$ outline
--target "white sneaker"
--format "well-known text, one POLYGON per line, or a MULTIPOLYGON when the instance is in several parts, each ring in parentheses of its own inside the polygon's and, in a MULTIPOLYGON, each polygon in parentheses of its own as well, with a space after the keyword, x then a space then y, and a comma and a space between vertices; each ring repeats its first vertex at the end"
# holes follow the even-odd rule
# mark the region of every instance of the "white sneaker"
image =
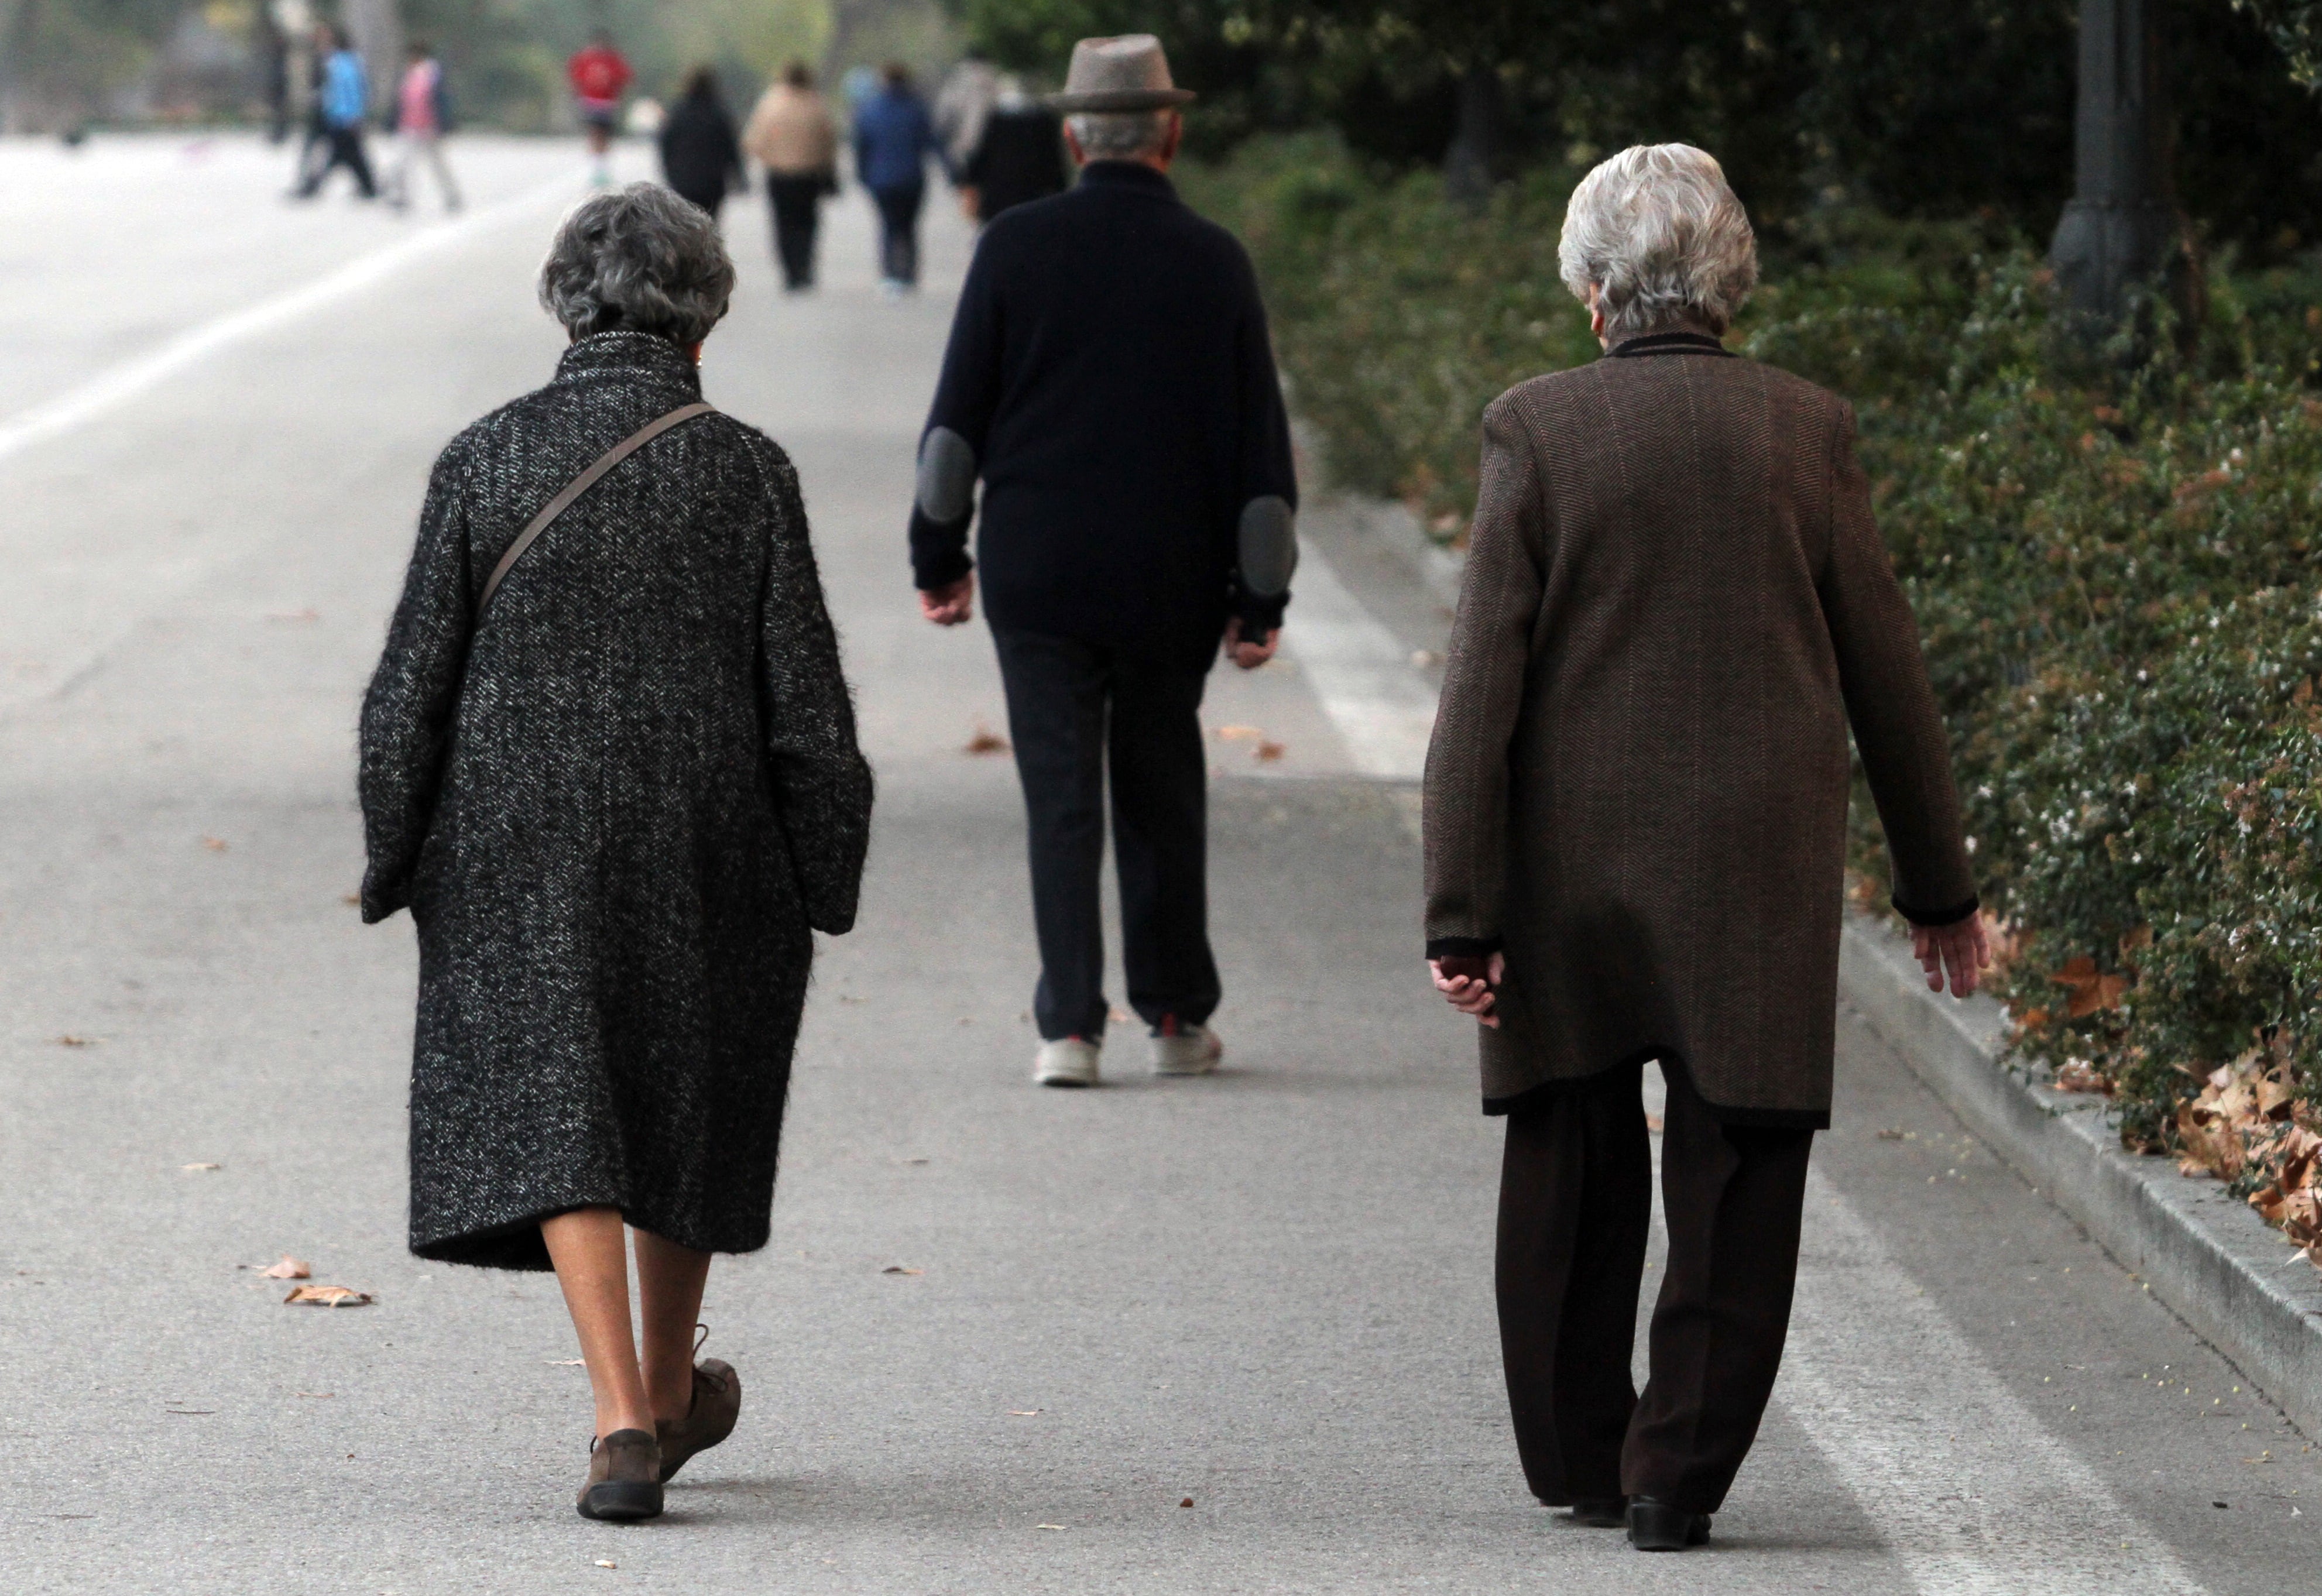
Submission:
POLYGON ((1036 1055, 1034 1077, 1036 1084, 1058 1087, 1089 1087, 1099 1083, 1100 1044, 1074 1036, 1043 1042, 1036 1055))
POLYGON ((1222 1041, 1206 1024, 1175 1035, 1152 1036, 1154 1069, 1156 1074, 1166 1076, 1189 1076, 1204 1075, 1215 1072, 1222 1054, 1222 1041))

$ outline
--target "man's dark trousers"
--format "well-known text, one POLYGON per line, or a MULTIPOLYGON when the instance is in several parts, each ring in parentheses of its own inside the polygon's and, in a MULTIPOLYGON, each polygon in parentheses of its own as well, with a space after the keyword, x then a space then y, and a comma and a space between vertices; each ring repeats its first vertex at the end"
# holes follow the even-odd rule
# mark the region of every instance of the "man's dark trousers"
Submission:
POLYGON ((813 285, 819 206, 826 191, 826 179, 817 175, 799 176, 769 175, 767 183, 777 250, 787 288, 797 289, 813 285))
POLYGON ((1220 980, 1206 933, 1205 834, 1206 757, 1198 715, 1207 674, 1179 662, 1157 662, 1070 637, 994 627, 1015 752, 1027 805, 1036 928, 1043 967, 1034 1003, 1041 1037, 1101 1039, 1107 1021, 1101 894, 1108 764, 1129 1004, 1156 1030, 1172 1018, 1185 1030, 1207 1021, 1220 999, 1220 980))
POLYGON ((1651 1325, 1648 1384, 1641 1400, 1632 1383, 1631 1354, 1650 1217, 1651 1148, 1641 1099, 1641 1063, 1632 1063, 1558 1089, 1509 1115, 1499 1217, 1497 1290, 1505 1372, 1522 1464, 1533 1494, 1554 1506, 1586 1499, 1645 1494, 1693 1512, 1716 1511, 1753 1441, 1777 1374, 1793 1297, 1811 1130, 1721 1126, 1676 1062, 1663 1064, 1668 1084, 1661 1173, 1670 1253, 1651 1325))
POLYGON ((885 279, 906 284, 916 284, 919 274, 918 227, 925 194, 922 184, 903 187, 873 189, 873 196, 881 218, 881 269, 885 279))

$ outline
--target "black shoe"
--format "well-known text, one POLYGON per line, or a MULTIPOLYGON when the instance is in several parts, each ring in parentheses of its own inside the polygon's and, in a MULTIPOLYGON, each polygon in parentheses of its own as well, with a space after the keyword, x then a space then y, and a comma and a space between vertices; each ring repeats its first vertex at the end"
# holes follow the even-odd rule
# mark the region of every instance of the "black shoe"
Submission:
POLYGON ((1629 1499, 1627 1509, 1628 1538, 1636 1549, 1648 1552, 1678 1551, 1705 1544, 1710 1538, 1710 1515, 1690 1513, 1652 1498, 1639 1496, 1629 1499))
POLYGON ((591 1441, 590 1470, 576 1502, 580 1516, 595 1520, 634 1521, 656 1518, 663 1511, 664 1500, 658 1444, 654 1433, 632 1427, 591 1441))
POLYGON ((1620 1496, 1576 1498, 1570 1505, 1568 1516, 1575 1524, 1590 1528, 1622 1528, 1626 1521, 1627 1498, 1620 1496))

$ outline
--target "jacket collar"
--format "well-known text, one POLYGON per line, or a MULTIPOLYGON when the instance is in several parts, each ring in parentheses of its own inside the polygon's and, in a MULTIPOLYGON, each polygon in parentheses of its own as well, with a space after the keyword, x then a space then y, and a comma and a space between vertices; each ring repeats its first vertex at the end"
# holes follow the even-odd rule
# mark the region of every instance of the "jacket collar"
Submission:
POLYGON ((1625 358, 1689 354, 1734 358, 1719 340, 1705 334, 1689 332, 1672 332, 1632 337, 1615 345, 1608 351, 1612 357, 1625 358))
POLYGON ((560 385, 614 375, 679 387, 697 397, 700 391, 699 372, 685 351, 666 337, 633 331, 615 330, 589 336, 569 346, 560 359, 555 380, 560 385))
POLYGON ((1101 160, 1088 163, 1082 170, 1079 180, 1081 187, 1111 187, 1142 192, 1160 197, 1175 199, 1177 192, 1167 176, 1141 162, 1126 160, 1101 160))

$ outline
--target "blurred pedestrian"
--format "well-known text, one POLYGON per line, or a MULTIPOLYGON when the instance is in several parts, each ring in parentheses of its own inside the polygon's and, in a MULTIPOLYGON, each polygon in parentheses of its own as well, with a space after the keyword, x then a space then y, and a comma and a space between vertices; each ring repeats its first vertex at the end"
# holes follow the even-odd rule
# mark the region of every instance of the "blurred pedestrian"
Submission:
POLYGON ((871 194, 881 217, 880 264, 883 288, 891 297, 915 288, 919 273, 918 223, 925 196, 925 169, 928 158, 942 156, 928 108, 914 90, 909 69, 892 61, 882 69, 881 91, 865 101, 855 114, 855 137, 857 178, 871 194))
POLYGON ((978 141, 967 156, 960 172, 961 193, 969 218, 985 224, 1015 205, 1063 191, 1067 178, 1062 124, 1056 113, 1029 99, 1013 75, 1003 78, 978 141))
POLYGON ((666 182, 672 189, 714 216, 718 216, 727 196, 744 178, 741 149, 733 121, 724 103, 714 68, 703 64, 689 74, 678 103, 669 110, 659 134, 659 150, 666 182))
POLYGON ((344 167, 352 176, 362 198, 376 198, 379 192, 364 146, 365 125, 370 113, 370 79, 362 59, 332 24, 322 23, 315 28, 316 52, 320 61, 321 82, 315 111, 325 152, 321 161, 307 163, 294 195, 300 199, 315 197, 334 169, 344 167))
POLYGON ((984 123, 993 107, 1001 87, 1001 74, 980 49, 971 46, 950 71, 937 94, 931 112, 934 128, 942 146, 947 169, 956 172, 981 141, 984 123))
POLYGON ((1220 644, 1243 670, 1273 657, 1295 561, 1295 485, 1287 424, 1253 269, 1234 236, 1183 205, 1166 175, 1181 135, 1176 89, 1158 41, 1139 35, 1081 41, 1059 97, 1082 178, 1072 192, 1010 210, 983 233, 968 273, 920 449, 910 542, 922 614, 942 626, 972 618, 978 564, 966 552, 978 479, 983 484, 979 553, 1027 811, 1034 917, 1040 954, 1034 1080, 1050 1086, 1094 1085, 1109 1014, 1100 894, 1108 770, 1129 1002, 1150 1030, 1154 1069, 1163 1075, 1201 1075, 1215 1069, 1223 1047, 1208 1023, 1221 997, 1205 919, 1206 757, 1197 710, 1220 644))
POLYGON ((608 30, 599 28, 592 32, 589 44, 568 60, 568 79, 573 94, 577 116, 583 128, 591 163, 591 180, 600 187, 611 184, 611 150, 624 97, 635 75, 615 44, 608 30))
POLYGON ((1535 1495, 1655 1551, 1700 1545, 1754 1437, 1776 1377, 1790 1309, 1813 1131, 1829 1125, 1851 731, 1892 857, 1896 908, 1914 924, 1931 986, 1969 995, 1988 957, 1942 723, 1910 612, 1879 534, 1846 402, 1785 372, 1729 354, 1721 339, 1757 278, 1752 228, 1714 159, 1687 145, 1630 148, 1594 169, 1570 196, 1559 251, 1564 283, 1587 305, 1607 359, 1516 386, 1485 411, 1482 488, 1424 785, 1428 954, 1446 999, 1480 1019, 1484 1110, 1508 1116, 1499 1212, 1497 1286, 1502 1343, 1522 1466, 1535 1495), (1668 1087, 1660 1157, 1668 1247, 1641 1398, 1631 1382, 1632 1343, 1651 1213, 1652 1157, 1640 1090, 1642 1062, 1658 1059, 1668 1087))
POLYGON ((541 297, 571 338, 553 383, 477 422, 437 461, 402 597, 362 710, 361 787, 369 856, 361 904, 367 923, 410 907, 419 938, 419 1001, 410 1102, 410 1247, 431 1261, 557 1273, 590 1375, 597 1422, 578 1510, 592 1519, 655 1517, 670 1476, 734 1428, 742 1391, 730 1364, 693 1359, 696 1321, 712 1253, 754 1251, 766 1243, 785 1096, 817 931, 843 934, 854 921, 872 798, 793 466, 772 441, 702 403, 698 352, 727 306, 735 275, 712 220, 659 185, 638 184, 582 202, 561 227, 541 277, 541 297), (644 1345, 633 1340, 624 1223, 633 1231, 644 1345))
POLYGON ((396 158, 387 179, 388 199, 398 211, 410 205, 413 169, 424 162, 432 172, 447 212, 456 213, 462 207, 461 193, 443 149, 443 139, 451 130, 451 114, 443 67, 428 44, 415 40, 407 48, 408 63, 399 82, 395 101, 393 131, 398 140, 396 158))
POLYGON ((836 161, 837 132, 829 106, 817 88, 812 72, 803 60, 793 60, 754 106, 743 139, 749 153, 765 168, 777 253, 788 291, 798 292, 813 286, 820 203, 837 190, 836 161))

